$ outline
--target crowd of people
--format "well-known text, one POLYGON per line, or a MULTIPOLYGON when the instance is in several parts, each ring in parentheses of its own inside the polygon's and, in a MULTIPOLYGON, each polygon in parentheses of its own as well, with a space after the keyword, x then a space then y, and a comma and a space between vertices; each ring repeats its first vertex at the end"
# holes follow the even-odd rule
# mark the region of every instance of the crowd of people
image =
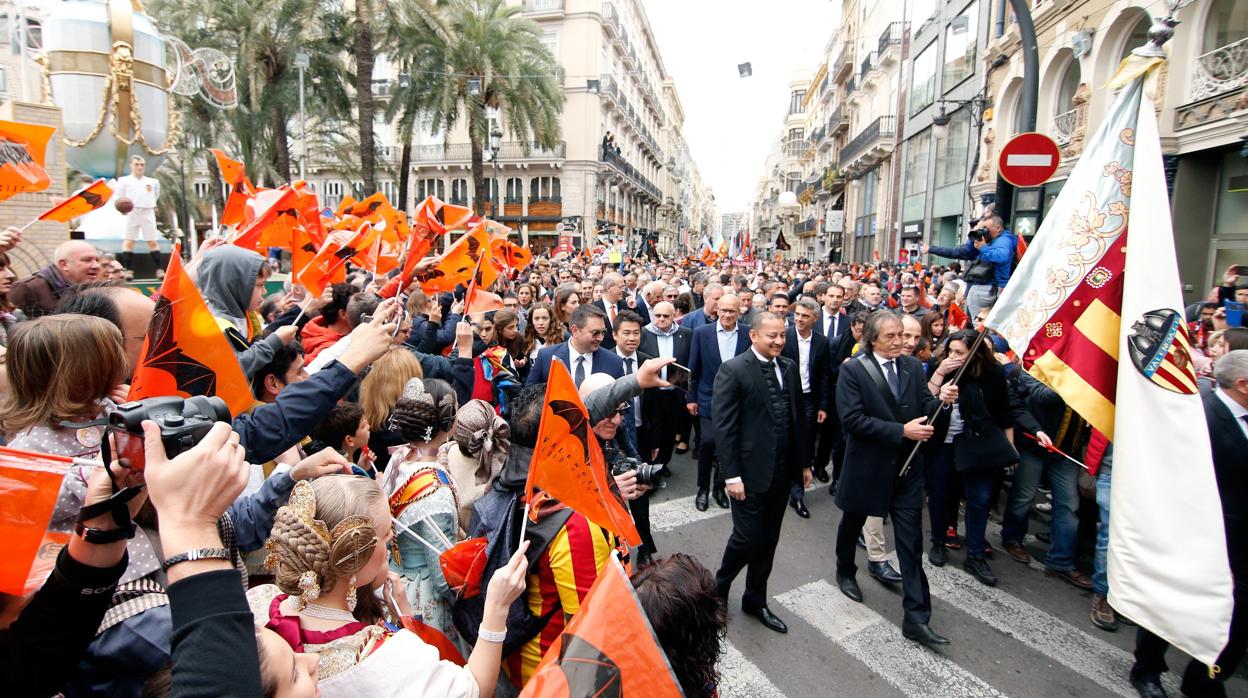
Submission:
MULTIPOLYGON (((966 246, 924 250, 968 262, 939 266, 775 261, 743 265, 627 259, 618 265, 587 255, 542 258, 495 284, 503 308, 465 316, 464 290, 426 295, 416 282, 391 299, 379 294, 386 281, 357 268, 317 297, 293 290, 265 294, 273 266, 261 254, 211 240, 185 265, 239 361, 255 403, 181 452, 168 454, 158 425, 145 421, 142 450, 126 449, 102 426, 126 399, 156 303, 125 285, 126 270, 85 241, 63 242, 50 265, 18 281, 4 252, 23 242, 16 228, 0 232, 0 340, 4 353, 0 426, 10 448, 78 459, 63 484, 50 527, 70 535, 50 577, 30 599, 6 598, 3 673, 10 695, 87 696, 514 695, 526 684, 613 555, 630 564, 635 591, 682 690, 689 696, 715 696, 732 582, 745 570, 741 610, 777 633, 788 627, 768 606, 767 586, 787 509, 806 520, 812 508, 835 504, 841 513, 833 551, 840 592, 861 603, 857 548, 865 548, 871 578, 902 589, 903 636, 929 646, 951 642, 932 628, 932 604, 923 565, 961 564, 979 583, 997 585, 996 557, 1028 564, 1044 542, 1044 572, 1092 594, 1090 622, 1109 632, 1128 622, 1109 605, 1106 559, 1112 447, 1049 388, 1032 377, 984 320, 1015 267, 1017 242, 991 210, 966 246), (588 429, 603 448, 613 484, 642 537, 635 548, 552 498, 524 496, 555 361, 566 367, 589 414, 588 429), (649 501, 688 452, 696 464, 695 509, 731 509, 732 533, 718 562, 664 550, 651 531, 649 501), (457 543, 480 537, 489 542, 479 593, 441 564, 457 543), (1079 570, 1080 518, 1098 519, 1092 569, 1079 570), (892 528, 898 566, 886 556, 885 527, 892 528), (1049 520, 1048 531, 1028 532, 1038 513, 1049 520), (989 540, 989 520, 1001 522, 999 540, 989 540), (810 496, 817 480, 833 498, 810 496)), ((1239 591, 1245 578, 1242 475, 1225 475, 1248 442, 1248 329, 1228 326, 1228 301, 1248 302, 1248 288, 1233 268, 1207 301, 1189 308, 1239 591)), ((1240 597, 1219 676, 1194 663, 1183 677, 1188 695, 1215 695, 1243 658, 1246 604, 1240 597)), ((1165 643, 1142 630, 1132 681, 1144 696, 1160 696, 1165 643)))

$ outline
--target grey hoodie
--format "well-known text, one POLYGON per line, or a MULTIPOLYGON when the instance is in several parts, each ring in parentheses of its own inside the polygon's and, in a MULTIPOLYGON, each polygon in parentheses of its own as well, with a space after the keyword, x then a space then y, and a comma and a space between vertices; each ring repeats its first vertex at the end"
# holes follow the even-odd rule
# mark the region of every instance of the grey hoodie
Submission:
POLYGON ((239 334, 231 339, 244 374, 248 380, 258 371, 270 362, 283 342, 275 335, 271 335, 241 351, 236 347, 246 340, 248 327, 246 316, 257 277, 266 261, 261 255, 234 245, 222 245, 205 253, 197 270, 196 281, 207 306, 214 315, 231 323, 239 334))

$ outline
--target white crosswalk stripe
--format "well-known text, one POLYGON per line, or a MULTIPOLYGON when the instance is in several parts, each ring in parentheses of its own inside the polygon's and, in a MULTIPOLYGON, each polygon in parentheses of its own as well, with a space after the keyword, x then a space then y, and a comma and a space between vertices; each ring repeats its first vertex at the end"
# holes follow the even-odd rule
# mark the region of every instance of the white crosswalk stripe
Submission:
POLYGON ((1005 695, 946 657, 903 638, 899 628, 865 605, 851 601, 842 595, 838 589, 824 580, 817 580, 777 596, 777 601, 817 629, 826 637, 907 696, 940 696, 944 698, 985 698, 1005 695))
MULTIPOLYGON (((652 505, 650 511, 652 533, 669 532, 690 524, 729 514, 731 510, 720 508, 712 499, 709 504, 709 508, 704 512, 697 510, 694 503, 695 495, 668 500, 652 505)), ((814 481, 810 487, 806 488, 806 493, 823 486, 826 490, 827 485, 814 481)))
POLYGON ((769 680, 762 670, 749 660, 734 646, 726 640, 723 645, 724 652, 719 661, 718 666, 721 678, 719 685, 719 698, 764 698, 781 697, 786 695, 769 680))

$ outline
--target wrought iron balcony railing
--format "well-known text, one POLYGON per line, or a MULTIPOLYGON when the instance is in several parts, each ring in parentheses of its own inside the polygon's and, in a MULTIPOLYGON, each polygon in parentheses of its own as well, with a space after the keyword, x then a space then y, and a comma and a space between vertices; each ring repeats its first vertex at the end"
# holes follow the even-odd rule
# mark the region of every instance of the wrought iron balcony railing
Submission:
POLYGON ((1248 85, 1248 37, 1219 48, 1197 57, 1191 82, 1191 100, 1197 101, 1228 92, 1248 85))

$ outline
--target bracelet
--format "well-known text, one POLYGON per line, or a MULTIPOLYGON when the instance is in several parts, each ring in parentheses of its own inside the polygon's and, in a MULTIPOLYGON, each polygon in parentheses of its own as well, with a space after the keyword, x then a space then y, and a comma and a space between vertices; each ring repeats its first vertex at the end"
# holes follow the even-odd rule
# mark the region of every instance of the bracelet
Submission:
POLYGON ((209 559, 217 559, 226 561, 230 561, 232 558, 230 551, 224 548, 200 548, 190 550, 173 556, 165 560, 162 565, 163 569, 167 569, 174 565, 182 562, 209 559))
POLYGON ((507 635, 506 631, 491 631, 486 629, 483 624, 478 629, 478 638, 483 641, 492 643, 501 644, 505 641, 507 635))

